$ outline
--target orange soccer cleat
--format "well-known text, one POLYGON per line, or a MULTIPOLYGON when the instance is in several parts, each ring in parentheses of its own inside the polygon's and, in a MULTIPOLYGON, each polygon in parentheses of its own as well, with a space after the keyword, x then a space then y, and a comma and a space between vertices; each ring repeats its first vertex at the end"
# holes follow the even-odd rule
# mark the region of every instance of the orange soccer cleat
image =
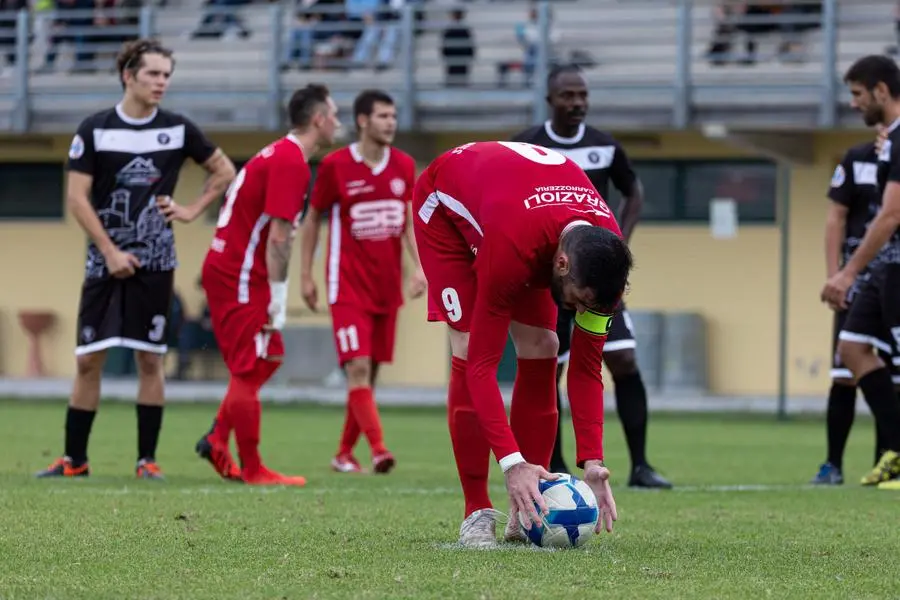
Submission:
POLYGON ((63 457, 56 460, 47 468, 35 474, 37 478, 59 477, 87 477, 91 473, 87 462, 75 466, 70 457, 63 457))
POLYGON ((274 486, 276 485, 301 487, 306 485, 306 479, 301 476, 289 476, 270 470, 265 467, 262 467, 254 473, 249 473, 242 470, 242 478, 244 482, 249 485, 274 486))

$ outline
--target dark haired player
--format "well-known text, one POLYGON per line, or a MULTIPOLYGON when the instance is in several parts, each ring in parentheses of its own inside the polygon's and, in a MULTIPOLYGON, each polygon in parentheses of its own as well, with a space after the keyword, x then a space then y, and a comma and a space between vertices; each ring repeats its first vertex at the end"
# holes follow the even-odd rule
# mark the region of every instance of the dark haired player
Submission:
POLYGON ((538 489, 539 478, 553 479, 557 476, 547 472, 556 434, 558 416, 554 388, 558 340, 555 330, 557 305, 576 312, 568 380, 578 464, 597 497, 601 515, 596 530, 611 529, 617 513, 603 460, 603 409, 602 352, 615 308, 621 300, 632 264, 631 255, 612 213, 578 165, 555 151, 521 142, 477 142, 461 146, 439 156, 417 180, 413 203, 416 241, 428 283, 429 320, 448 323, 452 358, 448 405, 450 435, 465 500, 465 518, 460 528, 460 543, 466 546, 495 545, 495 514, 488 493, 489 457, 492 450, 505 476, 511 504, 506 540, 524 540, 517 525, 519 513, 529 523, 540 522, 534 503, 547 510, 538 489), (517 351, 517 370, 508 422, 497 380, 497 369, 510 333, 517 351))
MULTIPOLYGON (((623 201, 619 211, 624 239, 629 241, 639 219, 643 201, 642 187, 623 148, 609 133, 596 129, 584 123, 588 107, 588 89, 581 69, 573 64, 554 67, 548 77, 548 102, 552 111, 550 120, 515 135, 514 140, 554 149, 568 157, 583 169, 602 198, 608 199, 610 180, 622 195, 623 201)), ((671 484, 652 468, 646 458, 646 435, 648 419, 647 394, 636 360, 635 352, 636 344, 631 319, 623 303, 617 310, 604 349, 604 360, 613 378, 617 410, 626 438, 632 465, 629 481, 630 486, 650 488, 672 488, 671 484)), ((557 332, 560 342, 557 376, 557 408, 562 411, 560 386, 564 365, 568 361, 574 316, 573 311, 560 308, 558 315, 557 332)), ((563 459, 562 444, 562 423, 561 419, 549 469, 556 472, 570 472, 563 459)))
POLYGON ((259 151, 241 170, 229 190, 219 214, 216 232, 204 263, 202 277, 216 339, 230 373, 229 385, 212 429, 196 446, 198 454, 209 461, 221 477, 255 485, 305 485, 305 478, 282 475, 265 467, 259 453, 261 410, 259 390, 278 369, 284 357, 284 343, 280 332, 286 321, 288 273, 292 245, 311 178, 308 160, 322 146, 332 144, 338 127, 337 108, 326 86, 310 84, 294 93, 287 107, 292 129, 289 134, 259 151), (237 470, 228 449, 231 430, 235 433, 241 465, 237 470))
POLYGON ((138 438, 137 477, 155 479, 163 478, 155 458, 164 405, 164 360, 176 257, 172 221, 191 222, 219 197, 234 177, 234 164, 186 117, 159 108, 173 71, 172 52, 153 40, 141 39, 124 44, 116 62, 124 93, 120 104, 87 117, 79 126, 68 153, 67 206, 90 239, 78 316, 76 351, 77 371, 66 417, 64 455, 37 476, 88 476, 87 445, 99 401, 101 376, 107 348, 122 347, 134 350, 138 368, 139 386, 137 402, 138 438), (210 173, 200 197, 187 206, 176 203, 172 197, 183 164, 189 157, 210 173))
POLYGON ((900 426, 900 403, 892 383, 891 370, 874 350, 881 349, 896 357, 900 355, 900 244, 900 143, 900 69, 892 58, 871 54, 856 61, 845 73, 844 79, 851 93, 851 106, 860 112, 867 127, 884 126, 886 135, 879 150, 877 179, 882 206, 869 225, 858 247, 841 270, 829 277, 821 293, 821 298, 836 310, 848 309, 848 293, 860 274, 878 257, 878 264, 871 266, 869 279, 861 287, 851 305, 839 337, 838 351, 842 362, 850 369, 869 406, 886 450, 871 472, 862 478, 862 485, 882 485, 891 489, 900 489, 900 426))
POLYGON ((397 126, 396 106, 392 98, 381 90, 364 90, 354 101, 354 118, 359 141, 328 154, 320 163, 301 237, 301 289, 305 301, 312 310, 317 310, 318 292, 312 274, 313 258, 318 240, 321 215, 328 213, 330 222, 326 271, 327 301, 330 308, 338 360, 346 375, 348 389, 345 421, 337 453, 331 463, 333 471, 358 474, 363 469, 352 451, 361 433, 365 434, 370 446, 374 473, 388 473, 395 464, 395 456, 385 447, 381 424, 373 393, 379 365, 392 362, 398 310, 403 303, 402 274, 402 249, 407 246, 415 270, 410 282, 411 297, 418 297, 425 291, 425 283, 408 219, 415 178, 415 161, 411 156, 392 146, 397 126))
MULTIPOLYGON (((836 168, 831 180, 828 196, 830 200, 825 229, 826 269, 829 277, 838 272, 840 266, 847 263, 863 237, 869 222, 877 213, 881 200, 877 178, 877 153, 874 141, 850 147, 836 168)), ((837 348, 840 334, 847 317, 847 310, 839 309, 834 311, 833 345, 832 384, 829 392, 826 415, 827 457, 810 483, 826 485, 838 485, 844 483, 842 461, 847 440, 854 421, 857 389, 852 373, 841 361, 837 348)), ((870 264, 859 275, 847 294, 847 303, 851 305, 860 288, 869 277, 870 264)), ((894 372, 889 347, 879 340, 872 340, 886 365, 894 372)), ((884 444, 876 430, 875 464, 884 452, 884 444)))

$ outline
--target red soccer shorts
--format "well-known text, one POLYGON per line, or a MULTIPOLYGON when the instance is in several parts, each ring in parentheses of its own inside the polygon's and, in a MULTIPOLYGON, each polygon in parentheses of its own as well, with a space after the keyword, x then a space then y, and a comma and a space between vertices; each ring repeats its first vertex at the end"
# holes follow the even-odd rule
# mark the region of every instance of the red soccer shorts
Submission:
MULTIPOLYGON (((451 215, 453 203, 439 203, 434 207, 433 196, 436 190, 427 173, 420 178, 415 190, 413 205, 414 230, 421 263, 428 282, 428 306, 427 313, 429 321, 443 321, 456 331, 469 332, 472 314, 477 291, 477 282, 474 265, 476 256, 457 224, 466 222, 461 215, 451 215), (430 197, 433 210, 421 210, 430 197), (427 223, 423 215, 427 215, 427 223)), ((548 288, 527 288, 521 295, 512 312, 512 320, 524 324, 555 331, 558 311, 548 288)), ((473 230, 465 233, 471 236, 473 230)))
POLYGON ((267 309, 269 296, 267 287, 251 289, 251 301, 245 305, 237 302, 237 285, 215 273, 204 270, 202 283, 206 293, 214 335, 226 365, 232 375, 245 375, 254 371, 257 359, 280 360, 284 357, 284 343, 280 332, 263 330, 269 321, 267 309))
POLYGON ((396 334, 397 310, 386 313, 372 313, 351 305, 331 304, 332 323, 338 360, 341 367, 353 358, 368 357, 375 363, 392 363, 396 334))

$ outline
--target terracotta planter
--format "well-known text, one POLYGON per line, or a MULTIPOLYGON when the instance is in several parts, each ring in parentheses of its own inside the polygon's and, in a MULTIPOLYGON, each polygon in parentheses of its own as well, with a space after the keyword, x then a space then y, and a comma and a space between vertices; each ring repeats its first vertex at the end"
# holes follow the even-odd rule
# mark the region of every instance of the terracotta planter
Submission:
POLYGON ((26 373, 28 377, 43 377, 45 373, 40 348, 41 335, 56 323, 56 316, 54 312, 35 310, 24 310, 19 312, 19 320, 22 327, 29 336, 28 364, 26 373))

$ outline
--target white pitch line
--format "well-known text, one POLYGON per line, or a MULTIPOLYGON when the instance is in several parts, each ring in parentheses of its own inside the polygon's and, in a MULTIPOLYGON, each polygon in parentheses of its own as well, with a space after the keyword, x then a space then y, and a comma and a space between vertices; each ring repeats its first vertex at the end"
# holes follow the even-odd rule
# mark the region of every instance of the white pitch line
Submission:
MULTIPOLYGON (((225 484, 214 487, 189 487, 185 488, 169 487, 164 483, 153 483, 147 486, 133 487, 126 486, 117 488, 82 487, 81 482, 59 482, 63 485, 50 484, 41 492, 50 495, 97 495, 104 496, 157 495, 192 496, 242 495, 294 493, 300 495, 320 495, 335 494, 354 495, 359 494, 389 496, 448 496, 461 495, 461 489, 454 487, 419 488, 413 487, 386 487, 378 488, 356 487, 319 487, 314 484, 298 489, 283 487, 244 486, 239 484, 225 484)), ((670 490, 635 490, 622 487, 614 487, 615 494, 648 493, 668 494, 675 493, 733 493, 799 491, 816 490, 838 486, 740 484, 733 485, 678 486, 670 490)), ((38 487, 30 485, 21 487, 0 489, 0 496, 23 492, 30 493, 38 487)), ((501 495, 506 490, 501 486, 491 486, 491 493, 501 495)))
MULTIPOLYGON (((432 546, 439 550, 466 552, 556 552, 568 549, 546 548, 539 547, 532 544, 510 543, 498 542, 497 546, 489 547, 467 547, 463 546, 457 542, 447 542, 443 543, 436 543, 432 546)), ((578 550, 576 547, 571 550, 578 550)))

